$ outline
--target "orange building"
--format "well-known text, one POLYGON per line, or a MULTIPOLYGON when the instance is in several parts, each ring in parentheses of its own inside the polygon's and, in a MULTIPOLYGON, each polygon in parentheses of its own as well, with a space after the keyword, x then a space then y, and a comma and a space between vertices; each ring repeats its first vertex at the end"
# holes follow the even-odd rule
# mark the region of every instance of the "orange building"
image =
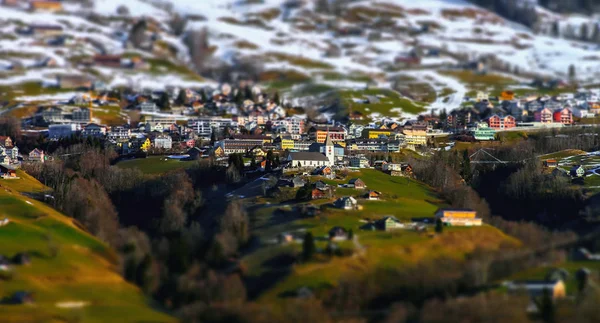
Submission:
POLYGON ((346 132, 344 128, 338 127, 312 127, 309 133, 311 139, 319 143, 325 143, 328 134, 334 144, 337 144, 345 148, 346 132))
POLYGON ((30 10, 33 11, 38 11, 57 12, 63 10, 62 3, 58 1, 49 1, 51 0, 45 1, 41 0, 39 1, 31 1, 30 4, 30 10))
POLYGON ((509 101, 514 100, 515 96, 515 93, 512 91, 504 91, 500 94, 500 98, 498 98, 502 101, 509 101))
POLYGON ((436 219, 441 220, 445 225, 452 226, 482 226, 482 219, 475 216, 477 215, 476 211, 469 209, 440 209, 435 215, 436 219))

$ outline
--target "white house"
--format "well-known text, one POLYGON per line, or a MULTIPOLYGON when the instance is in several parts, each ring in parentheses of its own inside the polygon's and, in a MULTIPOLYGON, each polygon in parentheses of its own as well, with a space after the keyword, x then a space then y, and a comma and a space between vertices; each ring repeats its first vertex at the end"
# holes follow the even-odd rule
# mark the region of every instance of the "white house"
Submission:
POLYGON ((68 137, 80 130, 80 126, 77 124, 53 124, 48 127, 49 138, 59 138, 68 137))
POLYGON ((172 139, 170 136, 164 135, 163 135, 155 137, 153 143, 154 148, 165 149, 171 149, 172 147, 172 139))
POLYGON ((333 164, 329 158, 325 155, 321 153, 315 152, 290 152, 287 159, 290 163, 290 167, 312 167, 329 166, 333 166, 333 164))

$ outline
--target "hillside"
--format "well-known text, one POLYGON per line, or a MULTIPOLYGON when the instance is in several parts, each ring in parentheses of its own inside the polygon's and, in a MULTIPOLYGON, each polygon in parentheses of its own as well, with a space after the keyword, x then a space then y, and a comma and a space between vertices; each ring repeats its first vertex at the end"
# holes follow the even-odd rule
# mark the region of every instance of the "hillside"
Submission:
POLYGON ((380 269, 400 269, 446 257, 461 260, 476 250, 495 251, 503 248, 514 249, 522 247, 521 242, 488 225, 470 228, 448 228, 440 235, 408 229, 400 229, 389 231, 375 231, 360 229, 367 223, 367 219, 373 220, 392 215, 406 223, 416 218, 431 218, 438 208, 446 206, 434 190, 418 181, 388 175, 376 170, 363 170, 349 174, 346 180, 339 181, 325 180, 329 184, 346 183, 348 179, 358 177, 366 183, 368 188, 382 192, 382 201, 366 201, 360 198, 366 191, 347 188, 336 188, 336 196, 355 196, 364 209, 355 211, 343 211, 330 206, 332 199, 310 201, 321 206, 321 213, 314 217, 302 217, 294 208, 304 205, 292 200, 279 203, 270 199, 255 203, 251 214, 252 232, 260 238, 261 246, 244 257, 243 262, 248 269, 249 293, 261 302, 269 303, 281 299, 282 295, 292 294, 302 287, 307 287, 318 295, 335 287, 342 279, 361 277, 380 269), (302 250, 302 239, 307 231, 314 235, 317 248, 325 251, 329 242, 328 231, 335 226, 353 231, 355 240, 337 242, 345 256, 319 257, 315 261, 303 262, 299 259, 293 260, 302 250), (277 244, 277 236, 282 233, 289 233, 295 236, 295 242, 287 244, 277 244))
MULTIPOLYGON (((10 297, 16 292, 23 291, 32 293, 33 305, 0 305, 1 322, 108 322, 138 322, 142 321, 163 322, 174 321, 171 317, 152 308, 151 302, 138 288, 123 280, 117 271, 118 261, 116 253, 103 243, 84 231, 76 222, 42 203, 24 196, 18 192, 32 193, 28 188, 33 186, 19 184, 19 180, 8 181, 0 180, 0 218, 8 218, 10 223, 0 228, 0 255, 11 257, 19 253, 28 252, 31 261, 30 265, 13 265, 10 271, 0 271, 0 298, 10 297)), ((29 177, 22 180, 34 185, 34 191, 44 191, 44 186, 29 177)), ((29 176, 21 172, 20 176, 29 176)))

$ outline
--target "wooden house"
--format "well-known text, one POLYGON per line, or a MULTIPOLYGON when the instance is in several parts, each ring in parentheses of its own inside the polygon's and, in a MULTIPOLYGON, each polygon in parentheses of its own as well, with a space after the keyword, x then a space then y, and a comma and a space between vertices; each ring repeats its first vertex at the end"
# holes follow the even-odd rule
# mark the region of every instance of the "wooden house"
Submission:
POLYGON ((379 200, 381 196, 381 193, 377 191, 371 190, 364 195, 364 196, 366 199, 371 200, 379 200))
POLYGON ((477 212, 473 210, 469 209, 439 209, 435 215, 436 219, 441 220, 444 225, 451 226, 482 226, 482 219, 477 217, 477 212))
POLYGON ((348 182, 347 187, 358 189, 364 189, 366 188, 366 184, 359 178, 355 178, 353 179, 352 179, 348 182))
POLYGON ((34 1, 30 1, 30 9, 31 11, 42 12, 58 12, 62 10, 63 10, 62 3, 61 1, 49 0, 32 0, 34 1))
POLYGON ((544 166, 544 167, 551 168, 555 168, 559 165, 558 164, 557 160, 553 159, 548 159, 543 162, 544 166))
POLYGON ((311 197, 313 200, 318 199, 323 199, 327 198, 327 193, 324 191, 317 188, 313 188, 311 192, 311 197))
POLYGON ((570 169, 569 174, 571 177, 580 178, 578 177, 583 177, 585 174, 585 169, 580 165, 575 165, 570 169))
POLYGON ((348 239, 348 233, 344 228, 337 226, 335 227, 334 227, 329 230, 329 239, 335 241, 344 240, 348 239))

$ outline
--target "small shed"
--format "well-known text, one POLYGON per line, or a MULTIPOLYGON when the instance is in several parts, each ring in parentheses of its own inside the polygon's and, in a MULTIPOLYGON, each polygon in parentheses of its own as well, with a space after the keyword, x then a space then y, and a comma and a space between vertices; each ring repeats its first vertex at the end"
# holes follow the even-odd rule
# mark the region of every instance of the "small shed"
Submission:
POLYGON ((348 233, 344 228, 337 226, 335 226, 329 230, 329 239, 332 240, 346 240, 348 237, 348 233))
POLYGON ((347 186, 353 188, 358 189, 362 189, 366 188, 366 186, 364 182, 359 178, 355 178, 350 180, 347 186))

